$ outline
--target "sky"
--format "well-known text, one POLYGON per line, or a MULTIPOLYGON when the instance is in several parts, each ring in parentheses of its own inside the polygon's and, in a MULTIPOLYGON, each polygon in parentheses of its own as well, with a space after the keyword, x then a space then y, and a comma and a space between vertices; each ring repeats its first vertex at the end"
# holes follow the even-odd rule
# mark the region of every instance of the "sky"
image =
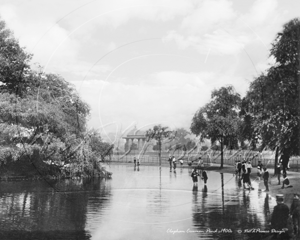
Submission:
POLYGON ((288 21, 299 16, 300 1, 296 0, 165 0, 12 0, 0 0, 0 15, 21 45, 29 52, 33 54, 32 67, 41 66, 44 72, 58 74, 75 86, 82 99, 90 105, 91 111, 87 127, 98 129, 105 133, 131 130, 134 126, 145 131, 157 123, 170 128, 184 128, 189 129, 193 116, 198 109, 209 102, 212 90, 225 86, 232 85, 241 96, 245 96, 250 83, 275 61, 268 54, 276 35, 288 21))

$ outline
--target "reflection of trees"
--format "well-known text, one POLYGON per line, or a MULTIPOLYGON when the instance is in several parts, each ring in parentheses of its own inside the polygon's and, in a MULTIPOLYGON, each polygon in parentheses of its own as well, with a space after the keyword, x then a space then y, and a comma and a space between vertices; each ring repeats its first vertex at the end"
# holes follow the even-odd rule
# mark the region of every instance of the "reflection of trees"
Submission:
POLYGON ((150 200, 148 201, 147 210, 152 213, 160 214, 164 212, 169 210, 170 201, 169 200, 166 195, 162 190, 161 171, 161 167, 159 167, 159 187, 158 191, 150 191, 148 197, 150 200))
POLYGON ((165 212, 169 211, 170 206, 170 202, 166 192, 161 192, 160 190, 156 190, 154 191, 150 191, 147 197, 148 198, 147 205, 147 211, 151 214, 159 215, 165 212))
POLYGON ((1 183, 1 191, 3 186, 7 189, 14 189, 14 190, 2 195, 0 199, 0 210, 1 216, 0 229, 0 235, 5 231, 15 231, 19 230, 23 233, 23 231, 36 232, 40 232, 52 234, 58 233, 57 239, 64 239, 59 237, 62 233, 66 240, 70 238, 63 234, 68 233, 73 236, 75 232, 82 235, 84 240, 85 230, 87 210, 88 202, 89 198, 97 198, 97 201, 93 201, 92 206, 93 209, 99 211, 108 201, 109 190, 103 185, 103 180, 95 179, 90 182, 69 181, 57 182, 52 185, 62 191, 55 191, 44 182, 39 182, 1 183), (22 194, 20 189, 27 189, 22 194))
POLYGON ((269 222, 270 217, 270 213, 269 200, 269 194, 266 194, 266 196, 264 202, 264 207, 265 221, 268 222, 269 222))

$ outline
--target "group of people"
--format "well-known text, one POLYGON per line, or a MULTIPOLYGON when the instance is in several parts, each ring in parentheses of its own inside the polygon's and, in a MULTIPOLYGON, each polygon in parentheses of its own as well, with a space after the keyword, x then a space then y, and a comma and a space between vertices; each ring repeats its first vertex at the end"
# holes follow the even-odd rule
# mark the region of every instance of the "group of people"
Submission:
POLYGON ((194 169, 191 175, 193 183, 193 186, 198 186, 198 177, 202 176, 201 177, 202 180, 203 178, 204 184, 206 184, 208 179, 207 172, 204 170, 203 170, 199 173, 197 168, 194 168, 194 169))
MULTIPOLYGON (((169 156, 168 161, 170 166, 170 170, 171 172, 173 167, 174 171, 176 171, 177 164, 177 161, 175 157, 176 156, 169 156)), ((183 160, 181 159, 180 158, 179 162, 182 167, 183 164, 183 160)))
POLYGON ((295 236, 296 236, 298 240, 300 236, 300 201, 299 197, 300 197, 298 193, 294 193, 294 197, 291 205, 290 208, 284 203, 284 198, 283 194, 277 194, 276 196, 276 200, 277 204, 274 208, 271 219, 271 228, 272 230, 276 230, 274 236, 275 234, 275 239, 290 239, 290 235, 288 229, 288 222, 290 217, 292 220, 292 231, 295 236))
MULTIPOLYGON (((243 181, 243 184, 244 188, 247 188, 247 184, 250 189, 252 189, 250 175, 252 167, 251 161, 242 161, 242 163, 239 159, 236 163, 236 175, 240 177, 243 181)), ((269 191, 269 180, 270 176, 267 167, 262 164, 261 160, 259 160, 257 166, 257 177, 260 182, 262 176, 264 183, 265 187, 265 191, 269 191)), ((285 171, 283 174, 282 189, 292 187, 285 171)), ((275 175, 273 176, 277 176, 278 180, 278 185, 282 184, 280 180, 281 176, 281 166, 279 161, 275 170, 275 175)))
MULTIPOLYGON (((293 232, 295 235, 300 237, 300 195, 295 192, 292 204, 291 203, 290 209, 284 202, 284 197, 281 193, 276 195, 276 200, 277 204, 274 208, 273 213, 271 219, 271 228, 276 230, 274 236, 278 239, 289 239, 288 232, 288 219, 291 218, 293 225, 293 232)), ((252 189, 250 177, 252 166, 251 161, 245 161, 238 160, 236 163, 236 176, 239 176, 243 183, 244 188, 252 189)), ((197 167, 192 170, 191 176, 193 183, 193 187, 196 188, 198 187, 198 179, 200 176, 203 180, 206 187, 208 178, 207 173, 204 168, 203 160, 199 156, 197 167)), ((269 180, 270 176, 267 167, 262 164, 260 160, 257 165, 257 176, 259 179, 263 178, 266 193, 269 191, 269 180)), ((275 170, 275 176, 277 176, 279 186, 281 183, 281 166, 279 161, 275 170)), ((170 170, 173 168, 175 172, 177 165, 175 156, 170 156, 168 160, 170 165, 170 170)), ((286 172, 284 172, 283 175, 282 188, 286 187, 284 186, 290 187, 286 172)), ((138 159, 134 158, 134 166, 139 166, 140 164, 138 159)), ((183 161, 181 159, 180 164, 183 165, 183 161)))
POLYGON ((196 187, 198 186, 198 177, 200 177, 204 180, 204 184, 206 185, 208 178, 206 170, 204 169, 204 165, 203 161, 201 157, 199 157, 198 160, 198 166, 195 168, 194 169, 191 175, 193 183, 193 186, 196 187))
MULTIPOLYGON (((293 226, 293 230, 294 234, 300 237, 300 203, 299 194, 295 192, 293 201, 290 208, 284 203, 284 198, 282 194, 276 194, 276 200, 277 204, 274 208, 271 220, 271 228, 275 230, 274 232, 275 239, 289 239, 288 230, 288 221, 289 217, 292 218, 293 226)), ((242 161, 238 160, 236 163, 236 175, 240 177, 243 181, 244 189, 246 186, 244 185, 248 184, 249 188, 253 188, 251 186, 250 174, 252 168, 251 161, 242 161)), ((263 179, 266 193, 269 191, 269 181, 270 175, 267 167, 263 165, 259 159, 257 166, 257 176, 259 180, 263 179)), ((278 185, 281 185, 281 172, 283 168, 281 162, 279 161, 275 169, 275 176, 278 180, 278 185)), ((292 187, 288 178, 285 170, 283 173, 282 189, 292 187)))
POLYGON ((140 163, 139 159, 136 159, 136 157, 134 157, 134 165, 135 167, 140 165, 140 163))
POLYGON ((236 163, 236 175, 240 177, 243 182, 243 187, 246 188, 253 189, 252 184, 251 186, 250 174, 252 170, 252 165, 250 159, 249 161, 243 160, 245 161, 238 160, 236 163))
MULTIPOLYGON (((257 166, 258 172, 258 174, 257 172, 260 181, 261 174, 263 176, 264 184, 266 188, 266 191, 269 191, 269 185, 268 187, 269 181, 269 173, 266 167, 263 167, 263 166, 260 160, 257 166), (263 168, 264 172, 261 171, 263 168)), ((281 185, 281 171, 282 167, 280 162, 276 165, 274 177, 277 177, 278 181, 278 185, 281 185)), ((291 188, 290 182, 286 172, 286 170, 283 174, 283 178, 282 185, 281 189, 287 188, 291 188)))
POLYGON ((261 160, 259 160, 257 166, 257 178, 260 182, 262 176, 265 188, 265 191, 268 192, 269 190, 269 179, 270 175, 268 170, 267 167, 262 164, 261 160))

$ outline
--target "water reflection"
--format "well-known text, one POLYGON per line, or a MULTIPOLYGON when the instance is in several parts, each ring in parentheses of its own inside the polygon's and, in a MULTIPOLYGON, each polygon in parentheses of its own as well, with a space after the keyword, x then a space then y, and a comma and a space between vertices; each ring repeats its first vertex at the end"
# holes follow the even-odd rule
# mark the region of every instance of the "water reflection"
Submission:
POLYGON ((265 197, 264 203, 264 207, 265 221, 268 222, 269 222, 271 217, 270 214, 269 199, 269 194, 267 193, 265 197))
POLYGON ((207 197, 208 196, 207 192, 208 192, 207 186, 205 184, 202 190, 202 197, 203 199, 207 197))
POLYGON ((222 172, 221 174, 221 182, 222 196, 222 211, 224 215, 224 176, 222 172))
MULTIPOLYGON (((247 190, 241 190, 239 184, 239 180, 238 178, 234 181, 236 188, 231 188, 231 183, 227 174, 220 174, 219 180, 215 176, 211 178, 214 182, 219 181, 222 188, 217 191, 208 191, 205 184, 202 190, 203 201, 199 203, 196 193, 193 192, 193 203, 195 206, 193 209, 193 219, 195 227, 199 233, 198 236, 202 238, 207 237, 211 237, 214 239, 226 238, 231 239, 256 239, 253 234, 247 234, 241 235, 237 230, 244 229, 260 228, 263 230, 269 228, 267 227, 270 205, 270 200, 269 195, 259 191, 247 190), (209 200, 207 203, 204 199, 209 195, 209 200)), ((262 237, 258 233, 255 237, 262 237)), ((217 184, 215 183, 212 185, 217 186, 217 184)))
POLYGON ((237 185, 239 189, 242 188, 242 182, 241 178, 237 175, 236 174, 236 179, 237 185))
POLYGON ((91 237, 85 230, 88 202, 89 198, 97 198, 97 202, 93 204, 93 209, 99 209, 109 201, 109 189, 106 188, 103 180, 90 181, 74 180, 52 182, 51 185, 37 181, 19 182, 1 182, 1 193, 0 204, 1 220, 0 225, 1 233, 9 239, 24 239, 18 235, 28 236, 29 240, 39 233, 48 233, 49 236, 55 236, 62 239, 67 239, 77 235, 82 237, 82 239, 87 239, 91 237), (6 188, 6 192, 2 191, 6 188))
POLYGON ((191 173, 190 169, 181 168, 177 174, 167 168, 140 166, 135 167, 123 165, 110 167, 114 177, 107 181, 98 179, 89 181, 73 180, 51 182, 51 186, 45 182, 32 181, 15 183, 5 182, 0 182, 0 209, 1 219, 0 224, 1 234, 19 234, 35 234, 40 233, 51 236, 57 234, 57 239, 71 239, 76 234, 82 239, 89 239, 93 240, 104 239, 191 239, 199 238, 216 239, 224 238, 237 239, 251 239, 249 235, 238 234, 236 230, 248 228, 259 228, 263 229, 267 226, 270 210, 275 205, 275 201, 268 194, 254 190, 245 190, 240 187, 239 179, 229 174, 222 174, 215 172, 207 171, 209 179, 206 185, 200 180, 197 187, 192 187, 191 173), (197 231, 183 234, 169 234, 168 229, 176 229, 184 231, 188 229, 197 231), (233 232, 212 232, 216 230, 229 229, 233 232))

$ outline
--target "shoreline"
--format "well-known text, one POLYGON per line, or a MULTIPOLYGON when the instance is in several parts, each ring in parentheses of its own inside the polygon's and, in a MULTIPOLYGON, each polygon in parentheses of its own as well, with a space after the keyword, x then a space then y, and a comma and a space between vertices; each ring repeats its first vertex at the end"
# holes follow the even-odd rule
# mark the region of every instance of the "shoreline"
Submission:
MULTIPOLYGON (((278 185, 277 177, 273 177, 274 175, 274 168, 268 168, 270 176, 269 181, 269 190, 268 194, 275 199, 277 194, 284 194, 284 202, 290 208, 293 198, 293 193, 300 193, 300 181, 297 181, 298 179, 300 180, 300 172, 287 171, 287 175, 290 181, 290 185, 294 187, 281 189, 282 185, 283 178, 281 173, 281 183, 282 184, 278 185)), ((204 167, 206 171, 214 171, 218 172, 223 173, 235 174, 235 167, 231 165, 226 165, 224 164, 222 170, 219 163, 213 163, 213 165, 204 167)), ((255 181, 257 177, 257 170, 254 166, 250 175, 251 181, 255 181)), ((134 164, 131 162, 124 163, 119 162, 110 162, 109 165, 129 165, 134 164)), ((261 179, 259 183, 259 187, 258 191, 264 192, 265 188, 263 181, 261 176, 261 179)), ((190 166, 177 164, 177 169, 184 168, 189 168, 193 169, 197 166, 190 166)), ((156 164, 144 163, 139 166, 157 166, 156 164)), ((169 167, 169 163, 162 162, 162 167, 169 167)))
MULTIPOLYGON (((278 185, 278 182, 277 177, 274 177, 274 169, 270 168, 268 168, 269 174, 270 175, 269 180, 269 190, 268 194, 275 199, 277 194, 283 194, 284 196, 284 203, 290 208, 293 198, 294 193, 300 193, 300 181, 296 181, 300 179, 300 172, 287 171, 287 175, 289 179, 291 187, 292 186, 294 187, 290 188, 286 188, 282 189, 282 184, 283 178, 281 173, 280 185, 278 185)), ((221 172, 222 173, 230 173, 234 174, 235 173, 235 169, 233 166, 227 165, 221 169, 217 166, 213 166, 213 171, 221 172)), ((257 169, 252 167, 252 171, 250 175, 251 180, 254 181, 257 179, 257 169)), ((261 176, 261 179, 259 183, 259 187, 261 187, 257 190, 260 191, 264 192, 265 188, 263 181, 261 176)), ((207 168, 206 170, 211 170, 211 168, 207 168)))

